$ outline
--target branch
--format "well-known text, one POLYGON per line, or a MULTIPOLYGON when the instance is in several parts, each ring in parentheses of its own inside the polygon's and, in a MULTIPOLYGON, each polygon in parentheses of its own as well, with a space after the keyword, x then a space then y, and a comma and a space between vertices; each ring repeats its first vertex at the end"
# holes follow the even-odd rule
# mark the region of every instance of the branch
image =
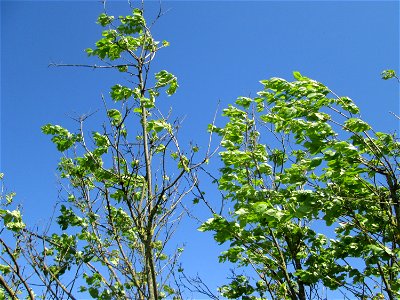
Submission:
POLYGON ((12 289, 7 283, 3 277, 1 275, 0 278, 0 286, 2 286, 10 296, 13 300, 18 300, 18 297, 17 297, 15 292, 12 289))
POLYGON ((111 65, 99 65, 93 64, 95 65, 81 64, 65 64, 51 63, 47 66, 50 67, 85 67, 95 69, 106 68, 104 69, 123 67, 129 66, 133 67, 137 67, 137 66, 133 64, 129 64, 111 65))
POLYGON ((2 244, 5 249, 5 250, 12 260, 14 264, 15 268, 13 268, 13 270, 14 272, 21 281, 25 288, 28 293, 29 297, 29 298, 33 300, 35 298, 32 291, 28 285, 26 281, 22 276, 20 272, 20 269, 15 257, 12 252, 10 248, 6 244, 3 240, 4 239, 0 239, 0 243, 2 244))

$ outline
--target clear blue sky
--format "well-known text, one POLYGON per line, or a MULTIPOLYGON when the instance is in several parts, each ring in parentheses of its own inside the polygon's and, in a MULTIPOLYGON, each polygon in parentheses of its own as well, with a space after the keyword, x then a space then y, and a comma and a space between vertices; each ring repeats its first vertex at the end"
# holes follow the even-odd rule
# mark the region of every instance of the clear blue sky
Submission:
MULTIPOLYGON (((380 80, 380 71, 390 68, 399 70, 399 2, 395 1, 207 1, 163 1, 163 8, 171 10, 157 22, 154 32, 156 39, 169 41, 172 45, 159 53, 153 70, 165 69, 177 75, 180 86, 177 94, 170 98, 162 100, 164 108, 173 107, 176 116, 187 116, 182 130, 183 143, 193 140, 201 145, 207 142, 206 127, 212 120, 219 99, 223 108, 239 96, 253 96, 261 87, 259 80, 275 76, 290 79, 294 70, 324 83, 339 94, 350 96, 361 108, 362 115, 378 130, 392 132, 399 129, 399 123, 388 111, 399 113, 399 86, 393 81, 380 80)), ((19 201, 23 203, 25 217, 34 222, 47 219, 57 198, 56 166, 60 155, 47 137, 41 134, 40 127, 47 123, 60 124, 72 130, 77 126, 69 117, 102 109, 100 95, 108 93, 110 86, 123 81, 120 72, 65 68, 48 68, 49 62, 66 63, 96 63, 85 55, 83 48, 92 47, 100 36, 101 28, 94 23, 102 8, 101 2, 94 1, 1 1, 1 153, 0 170, 6 174, 7 187, 17 192, 19 201)), ((196 224, 188 220, 178 238, 187 245, 183 261, 188 272, 198 272, 213 285, 223 284, 225 275, 217 263, 218 249, 209 235, 195 232, 196 224)), ((126 1, 110 1, 108 10, 112 15, 130 14, 126 1)), ((149 17, 158 7, 158 2, 150 2, 147 11, 149 17)), ((94 122, 103 116, 100 111, 94 122)))

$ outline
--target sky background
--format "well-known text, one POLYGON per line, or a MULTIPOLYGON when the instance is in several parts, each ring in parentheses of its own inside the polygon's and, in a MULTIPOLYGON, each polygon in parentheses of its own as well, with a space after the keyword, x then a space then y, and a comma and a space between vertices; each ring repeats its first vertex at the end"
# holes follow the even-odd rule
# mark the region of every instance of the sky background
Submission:
MULTIPOLYGON (((155 24, 153 34, 157 40, 168 40, 172 45, 157 54, 153 71, 165 69, 178 76, 180 87, 176 95, 158 100, 165 110, 172 105, 175 116, 186 116, 181 133, 181 143, 195 142, 202 146, 208 142, 207 126, 212 120, 219 101, 221 109, 240 96, 254 96, 262 87, 259 80, 280 76, 292 81, 292 71, 299 71, 304 75, 322 82, 340 95, 351 97, 361 109, 362 116, 378 131, 399 131, 399 122, 389 112, 399 113, 399 85, 394 81, 382 81, 379 73, 385 69, 399 70, 399 1, 163 1, 162 8, 169 11, 155 24)), ((119 72, 78 68, 48 68, 49 63, 96 63, 96 59, 88 58, 83 49, 90 47, 100 38, 101 28, 95 22, 102 9, 101 2, 94 1, 1 1, 1 152, 0 171, 6 173, 6 187, 17 192, 17 200, 23 204, 25 217, 33 223, 41 224, 51 216, 58 192, 56 167, 60 157, 49 137, 42 134, 39 127, 48 123, 59 124, 74 131, 76 124, 71 117, 100 110, 92 120, 94 128, 101 123, 103 115, 100 94, 107 95, 111 86, 125 81, 119 72)), ((210 235, 196 232, 198 225, 189 219, 176 238, 187 244, 183 260, 186 271, 194 276, 197 271, 212 287, 224 283, 226 269, 217 264, 217 257, 221 249, 216 246, 210 235)), ((130 14, 130 10, 126 1, 109 1, 108 13, 118 15, 130 14)), ((158 8, 158 2, 148 2, 146 13, 150 18, 158 8)), ((210 198, 215 193, 216 202, 219 195, 210 186, 210 198)), ((207 218, 206 212, 200 210, 200 217, 207 218)), ((217 122, 222 123, 224 118, 218 117, 217 122)))

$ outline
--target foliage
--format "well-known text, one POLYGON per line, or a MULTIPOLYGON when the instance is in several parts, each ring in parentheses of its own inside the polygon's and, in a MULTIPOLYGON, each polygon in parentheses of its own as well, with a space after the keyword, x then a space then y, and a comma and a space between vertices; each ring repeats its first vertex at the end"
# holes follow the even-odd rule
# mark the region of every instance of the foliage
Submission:
MULTIPOLYGON (((373 131, 370 125, 360 118, 359 109, 350 98, 336 95, 324 85, 294 72, 295 81, 290 82, 280 78, 273 78, 261 81, 264 88, 255 98, 239 97, 235 103, 223 111, 228 120, 224 127, 210 126, 210 130, 222 136, 221 146, 225 149, 219 153, 223 164, 218 182, 219 189, 224 192, 224 197, 232 203, 231 212, 224 215, 216 214, 201 226, 201 231, 214 231, 214 238, 219 243, 229 242, 229 249, 221 254, 220 261, 230 261, 247 270, 254 269, 255 277, 236 274, 230 284, 221 288, 222 295, 230 299, 317 299, 322 298, 322 285, 329 290, 338 289, 359 299, 378 299, 385 297, 396 300, 400 295, 399 257, 400 251, 400 208, 399 161, 400 143, 394 135, 373 131)), ((392 72, 386 72, 384 77, 393 77, 392 72)))
MULTIPOLYGON (((200 227, 200 231, 212 231, 218 244, 229 243, 228 249, 220 255, 220 262, 230 261, 244 271, 232 274, 230 283, 220 287, 221 296, 231 299, 324 299, 324 290, 337 290, 360 299, 396 299, 400 297, 399 255, 400 251, 400 203, 399 162, 400 142, 395 135, 376 131, 360 117, 359 109, 349 97, 338 96, 324 85, 294 72, 295 81, 290 82, 277 77, 261 81, 264 88, 255 98, 241 97, 223 111, 228 120, 222 128, 210 124, 209 131, 222 137, 220 155, 223 165, 216 180, 225 200, 230 201, 226 211, 215 212, 198 184, 196 171, 208 162, 213 153, 207 152, 204 158, 196 159, 199 148, 193 145, 188 151, 179 144, 178 132, 180 123, 158 109, 158 99, 172 96, 179 88, 176 76, 164 69, 154 73, 151 67, 156 53, 170 43, 156 41, 144 16, 144 6, 132 8, 132 15, 115 17, 103 12, 96 22, 103 28, 102 35, 93 48, 86 49, 87 55, 101 61, 101 65, 56 65, 89 67, 96 69, 113 69, 127 77, 126 84, 117 83, 110 88, 109 97, 103 97, 106 121, 96 130, 86 130, 88 115, 77 118, 78 129, 72 132, 60 125, 48 124, 41 127, 62 154, 58 167, 62 190, 55 223, 41 234, 24 223, 21 209, 12 201, 16 193, 0 190, 0 218, 2 222, 0 242, 0 299, 76 299, 86 297, 97 299, 183 299, 182 287, 195 290, 214 299, 219 299, 200 278, 187 278, 178 262, 183 248, 172 249, 169 243, 185 211, 182 199, 191 192, 196 196, 193 203, 203 200, 214 215, 200 227)), ((394 70, 385 70, 381 75, 384 80, 398 78, 394 70)))
POLYGON ((399 79, 395 71, 393 70, 385 70, 381 73, 382 79, 386 80, 390 79, 395 78, 399 81, 399 79))
MULTIPOLYGON (((18 235, 17 242, 37 279, 43 288, 42 297, 76 299, 78 290, 95 299, 161 299, 171 296, 181 298, 179 287, 173 286, 171 276, 176 270, 177 262, 182 249, 168 250, 167 245, 182 217, 181 200, 195 187, 194 172, 208 157, 194 164, 195 149, 185 152, 180 146, 178 140, 179 121, 171 122, 156 106, 156 101, 164 90, 169 97, 178 89, 177 77, 165 70, 153 74, 150 67, 157 51, 169 45, 166 41, 159 43, 153 37, 144 17, 142 8, 133 8, 132 15, 115 17, 102 12, 97 21, 104 28, 101 39, 97 41, 95 47, 86 49, 87 55, 99 58, 104 65, 93 65, 92 68, 112 68, 128 76, 128 85, 116 84, 110 89, 111 104, 107 99, 103 99, 106 111, 106 121, 100 129, 89 133, 85 128, 87 116, 79 117, 79 129, 73 133, 59 125, 48 124, 42 127, 42 132, 52 136, 51 140, 63 155, 58 166, 64 194, 59 207, 59 214, 55 220, 61 229, 51 234, 35 234, 24 229, 19 210, 0 210, 0 215, 6 229, 18 235)), ((2 274, 16 273, 11 268, 18 265, 15 261, 19 255, 1 241, 12 262, 0 265, 2 274)), ((10 285, 3 280, 0 285, 8 296, 15 298, 18 293, 23 293, 19 280, 10 285)))
POLYGON ((27 282, 27 278, 24 272, 26 267, 21 262, 22 258, 23 258, 21 245, 23 244, 23 239, 20 234, 25 231, 25 225, 22 219, 21 210, 17 207, 13 207, 13 200, 16 195, 16 192, 6 192, 3 185, 3 180, 4 174, 0 173, 1 188, 0 195, 0 218, 3 223, 0 230, 0 299, 5 299, 7 295, 11 299, 19 299, 18 294, 24 290, 30 299, 34 299, 34 293, 27 282))

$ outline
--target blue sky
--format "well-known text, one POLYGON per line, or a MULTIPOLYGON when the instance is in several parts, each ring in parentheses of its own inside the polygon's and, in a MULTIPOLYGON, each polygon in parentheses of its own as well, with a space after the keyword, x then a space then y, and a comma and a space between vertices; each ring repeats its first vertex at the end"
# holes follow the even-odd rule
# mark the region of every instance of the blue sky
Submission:
MULTIPOLYGON (((153 70, 167 69, 178 77, 180 88, 172 98, 160 99, 162 108, 173 107, 175 116, 186 116, 181 132, 182 144, 194 140, 200 145, 207 143, 206 127, 212 120, 219 100, 222 108, 233 102, 238 96, 253 96, 262 87, 257 81, 275 76, 291 79, 292 71, 296 70, 327 85, 338 94, 350 96, 361 109, 363 117, 379 131, 394 131, 399 129, 398 121, 388 112, 399 113, 399 86, 393 81, 380 80, 380 71, 390 68, 399 70, 399 1, 163 1, 163 8, 168 11, 155 26, 153 33, 157 39, 170 41, 171 46, 158 53, 153 70)), ((76 127, 72 117, 102 109, 100 94, 108 94, 109 87, 124 80, 118 72, 72 68, 49 68, 48 63, 96 63, 94 59, 87 57, 83 50, 92 46, 100 36, 101 28, 94 23, 102 9, 101 2, 94 1, 1 1, 1 153, 0 170, 6 174, 7 187, 17 192, 19 201, 23 203, 25 216, 33 222, 49 219, 58 193, 56 167, 60 155, 47 137, 41 133, 40 127, 47 123, 59 124, 71 129, 76 127)), ((198 272, 214 286, 224 282, 224 269, 218 270, 217 257, 219 250, 209 235, 195 232, 197 224, 189 220, 177 237, 188 246, 183 259, 187 272, 198 272)), ((129 7, 125 1, 110 1, 108 11, 114 15, 129 14, 129 7)), ((158 8, 158 2, 151 1, 147 10, 148 17, 158 8)), ((212 195, 219 196, 211 187, 207 187, 212 195)), ((224 122, 220 116, 216 121, 224 122)))

